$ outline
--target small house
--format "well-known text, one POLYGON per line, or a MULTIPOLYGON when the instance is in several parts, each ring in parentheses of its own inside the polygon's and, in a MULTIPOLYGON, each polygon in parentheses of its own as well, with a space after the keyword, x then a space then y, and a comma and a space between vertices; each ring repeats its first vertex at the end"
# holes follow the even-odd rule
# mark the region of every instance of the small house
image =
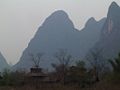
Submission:
POLYGON ((47 76, 47 74, 45 74, 42 70, 42 68, 31 68, 30 70, 30 74, 29 74, 31 78, 36 79, 40 81, 44 81, 47 76))
POLYGON ((36 83, 34 84, 38 83, 45 82, 47 77, 48 77, 47 74, 45 74, 42 70, 42 68, 31 68, 29 73, 27 75, 27 83, 36 83))

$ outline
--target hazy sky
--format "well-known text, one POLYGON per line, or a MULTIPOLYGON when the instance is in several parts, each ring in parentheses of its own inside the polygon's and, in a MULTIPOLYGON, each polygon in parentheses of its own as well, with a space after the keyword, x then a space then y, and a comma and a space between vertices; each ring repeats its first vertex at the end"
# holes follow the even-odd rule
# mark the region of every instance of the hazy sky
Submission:
POLYGON ((100 20, 101 19, 107 15, 108 8, 112 1, 116 1, 120 6, 120 0, 0 0, 0 50, 8 62, 10 63, 10 62, 14 64, 18 61, 24 49, 27 47, 28 43, 30 40, 34 35, 40 25, 44 22, 45 18, 49 16, 52 13, 57 10, 63 10, 67 12, 70 18, 73 22, 76 28, 79 29, 83 28, 86 22, 90 17, 94 17, 96 20, 100 20))

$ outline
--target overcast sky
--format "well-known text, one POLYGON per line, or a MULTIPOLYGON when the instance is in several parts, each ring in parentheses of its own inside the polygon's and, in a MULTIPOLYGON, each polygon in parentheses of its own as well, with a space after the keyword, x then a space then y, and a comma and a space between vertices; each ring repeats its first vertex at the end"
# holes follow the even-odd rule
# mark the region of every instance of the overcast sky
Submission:
POLYGON ((0 0, 0 52, 3 54, 9 64, 10 63, 15 64, 19 59, 22 54, 23 50, 27 47, 28 43, 30 40, 34 35, 40 25, 44 22, 45 18, 49 16, 52 13, 57 10, 63 10, 67 12, 70 18, 73 22, 76 28, 80 30, 80 29, 84 27, 84 25, 86 22, 90 17, 94 17, 96 20, 100 20, 101 19, 107 15, 108 8, 112 1, 116 1, 120 6, 120 0, 0 0))

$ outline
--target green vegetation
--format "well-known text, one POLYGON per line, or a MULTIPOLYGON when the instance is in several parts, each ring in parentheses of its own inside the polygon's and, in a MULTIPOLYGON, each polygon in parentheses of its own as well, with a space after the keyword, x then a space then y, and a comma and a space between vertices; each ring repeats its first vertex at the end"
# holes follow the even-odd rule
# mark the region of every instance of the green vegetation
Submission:
POLYGON ((113 71, 110 75, 109 77, 109 81, 110 79, 112 83, 114 83, 119 84, 120 82, 120 53, 119 53, 117 58, 116 58, 113 60, 109 60, 110 63, 112 67, 113 71))
POLYGON ((120 53, 119 53, 117 58, 116 58, 113 60, 109 60, 109 61, 113 68, 113 72, 116 73, 120 73, 120 53))
POLYGON ((2 78, 0 80, 0 86, 18 86, 23 84, 24 74, 25 73, 19 72, 10 72, 10 70, 9 69, 5 69, 3 73, 2 74, 2 78))

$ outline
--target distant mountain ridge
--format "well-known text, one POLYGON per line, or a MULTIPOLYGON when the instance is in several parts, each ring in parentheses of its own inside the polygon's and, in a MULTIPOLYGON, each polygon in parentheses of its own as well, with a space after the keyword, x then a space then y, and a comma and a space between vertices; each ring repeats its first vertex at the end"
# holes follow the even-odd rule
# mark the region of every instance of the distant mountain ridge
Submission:
POLYGON ((28 68, 32 67, 32 62, 29 60, 30 58, 28 54, 29 53, 34 53, 43 52, 45 53, 44 60, 42 61, 40 66, 45 68, 49 68, 52 62, 54 62, 53 57, 52 57, 55 52, 59 50, 57 49, 67 49, 69 53, 76 57, 80 58, 84 57, 87 52, 88 52, 90 48, 94 46, 95 43, 99 40, 101 29, 102 28, 104 23, 106 19, 105 18, 99 21, 97 21, 93 18, 90 18, 83 29, 80 31, 76 29, 75 28, 71 20, 70 20, 68 15, 64 11, 60 10, 51 14, 39 28, 34 37, 29 43, 27 48, 24 51, 21 57, 19 62, 12 68, 17 69, 30 69, 28 68))
POLYGON ((9 67, 9 66, 5 59, 1 53, 0 51, 0 72, 9 67))

